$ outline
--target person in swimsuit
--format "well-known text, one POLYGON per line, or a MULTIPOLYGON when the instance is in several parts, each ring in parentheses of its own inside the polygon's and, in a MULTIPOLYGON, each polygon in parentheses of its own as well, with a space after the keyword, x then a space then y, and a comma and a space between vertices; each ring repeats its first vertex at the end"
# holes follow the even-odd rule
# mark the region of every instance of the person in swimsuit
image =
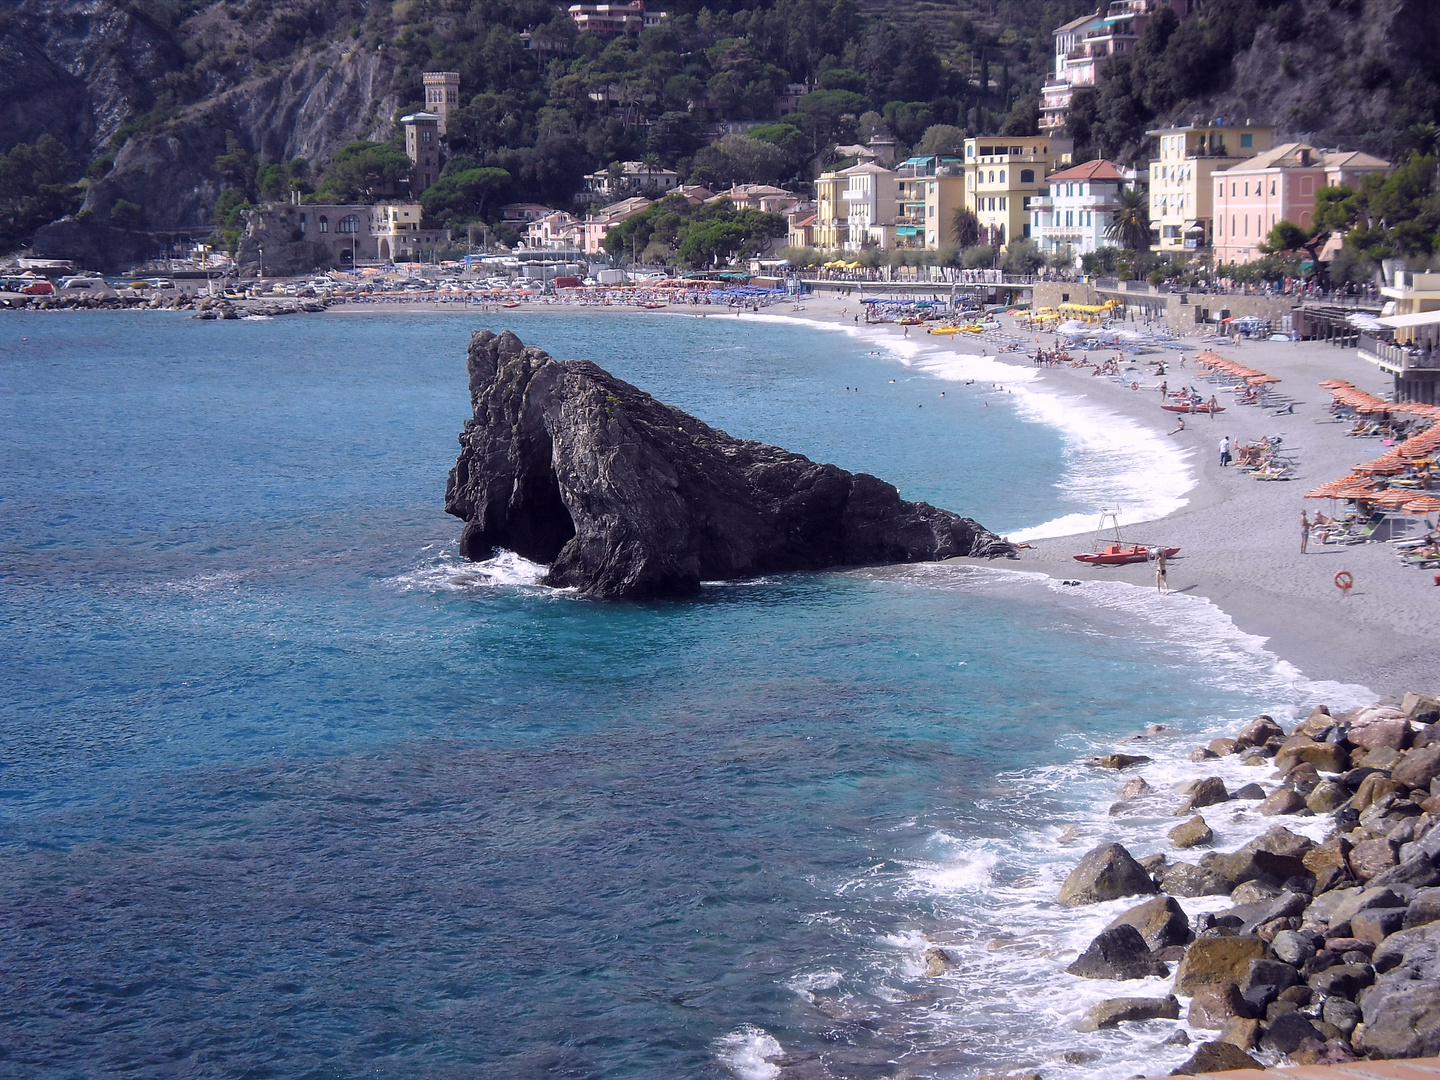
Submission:
POLYGON ((1163 548, 1157 548, 1155 560, 1157 593, 1168 594, 1169 590, 1167 576, 1167 557, 1163 548))

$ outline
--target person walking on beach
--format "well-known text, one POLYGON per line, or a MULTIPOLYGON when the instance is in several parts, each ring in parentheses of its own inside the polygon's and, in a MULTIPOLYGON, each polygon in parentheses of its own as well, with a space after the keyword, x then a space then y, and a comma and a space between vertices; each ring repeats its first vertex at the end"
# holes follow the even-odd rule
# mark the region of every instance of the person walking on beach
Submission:
POLYGON ((1230 442, 1228 435, 1222 437, 1219 444, 1219 460, 1221 467, 1227 467, 1231 459, 1230 442))
POLYGON ((1300 548, 1301 554, 1306 554, 1309 534, 1311 530, 1311 523, 1308 518, 1305 510, 1302 509, 1300 527, 1301 531, 1300 548))
POLYGON ((1169 590, 1167 576, 1167 558, 1164 548, 1155 548, 1155 566, 1157 593, 1168 594, 1169 590))

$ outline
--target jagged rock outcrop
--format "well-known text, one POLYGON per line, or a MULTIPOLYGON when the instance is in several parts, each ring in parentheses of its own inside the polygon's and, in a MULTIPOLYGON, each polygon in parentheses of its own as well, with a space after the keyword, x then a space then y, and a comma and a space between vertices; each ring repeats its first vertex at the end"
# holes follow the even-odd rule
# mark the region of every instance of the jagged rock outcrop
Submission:
POLYGON ((500 546, 552 566, 545 583, 599 598, 693 595, 702 581, 843 566, 923 561, 962 555, 1009 556, 1012 546, 973 521, 934 507, 902 500, 894 487, 868 474, 854 474, 775 447, 732 437, 622 381, 587 361, 555 361, 539 348, 527 347, 513 334, 482 331, 472 337, 468 359, 473 416, 460 436, 461 450, 447 486, 445 511, 464 520, 461 554, 478 561, 500 546))

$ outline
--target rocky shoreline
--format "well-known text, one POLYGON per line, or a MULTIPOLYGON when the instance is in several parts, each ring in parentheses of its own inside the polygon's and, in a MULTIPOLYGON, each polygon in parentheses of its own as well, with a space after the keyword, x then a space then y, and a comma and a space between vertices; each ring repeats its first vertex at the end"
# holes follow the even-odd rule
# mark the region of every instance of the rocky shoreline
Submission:
POLYGON ((193 317, 206 320, 243 318, 248 315, 271 316, 306 313, 320 313, 328 310, 329 302, 324 299, 233 300, 201 294, 182 294, 171 298, 134 296, 38 295, 11 294, 0 298, 0 309, 39 311, 97 310, 112 311, 141 310, 193 311, 193 317))
MULTIPOLYGON (((1217 738, 1189 755, 1197 763, 1235 754, 1242 765, 1275 769, 1271 791, 1256 782, 1229 791, 1222 777, 1210 776, 1182 785, 1174 815, 1186 819, 1169 832, 1170 842, 1181 851, 1208 847, 1215 838, 1203 815, 1205 808, 1245 799, 1264 817, 1331 816, 1334 829, 1319 843, 1278 823, 1232 853, 1209 852, 1192 861, 1173 861, 1164 852, 1138 858, 1117 842, 1089 850, 1065 880, 1057 901, 1069 909, 1136 896, 1143 900, 1114 919, 1066 970, 1083 978, 1122 980, 1173 975, 1170 995, 1112 998, 1091 1007, 1080 1027, 1094 1031, 1137 1021, 1185 1018, 1167 1041, 1188 1046, 1188 1029, 1214 1033, 1171 1076, 1268 1067, 1265 1063, 1320 1064, 1440 1055, 1440 828, 1440 698, 1414 693, 1333 715, 1323 705, 1288 733, 1269 716, 1259 716, 1231 738, 1217 738), (1176 898, 1228 896, 1233 906, 1191 919, 1176 898)), ((1166 796, 1137 774, 1123 784, 1112 816, 1151 809, 1166 796)), ((1142 754, 1116 753, 1089 760, 1095 768, 1134 771, 1152 761, 1142 754)))

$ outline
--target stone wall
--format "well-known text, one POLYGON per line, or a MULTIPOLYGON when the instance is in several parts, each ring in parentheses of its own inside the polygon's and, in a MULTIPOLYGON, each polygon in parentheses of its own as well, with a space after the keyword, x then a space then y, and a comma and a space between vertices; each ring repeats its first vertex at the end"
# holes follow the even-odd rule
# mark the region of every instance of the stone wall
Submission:
POLYGON ((1034 306, 1053 307, 1065 302, 1096 304, 1115 298, 1125 304, 1124 315, 1126 321, 1143 321, 1147 318, 1163 320, 1170 329, 1178 333, 1187 333, 1204 324, 1206 317, 1215 318, 1223 312, 1232 317, 1252 315, 1268 320, 1278 329, 1297 304, 1289 297, 1251 296, 1235 294, 1161 293, 1148 286, 1131 290, 1120 288, 1100 289, 1090 283, 1043 282, 1033 285, 1034 306))

